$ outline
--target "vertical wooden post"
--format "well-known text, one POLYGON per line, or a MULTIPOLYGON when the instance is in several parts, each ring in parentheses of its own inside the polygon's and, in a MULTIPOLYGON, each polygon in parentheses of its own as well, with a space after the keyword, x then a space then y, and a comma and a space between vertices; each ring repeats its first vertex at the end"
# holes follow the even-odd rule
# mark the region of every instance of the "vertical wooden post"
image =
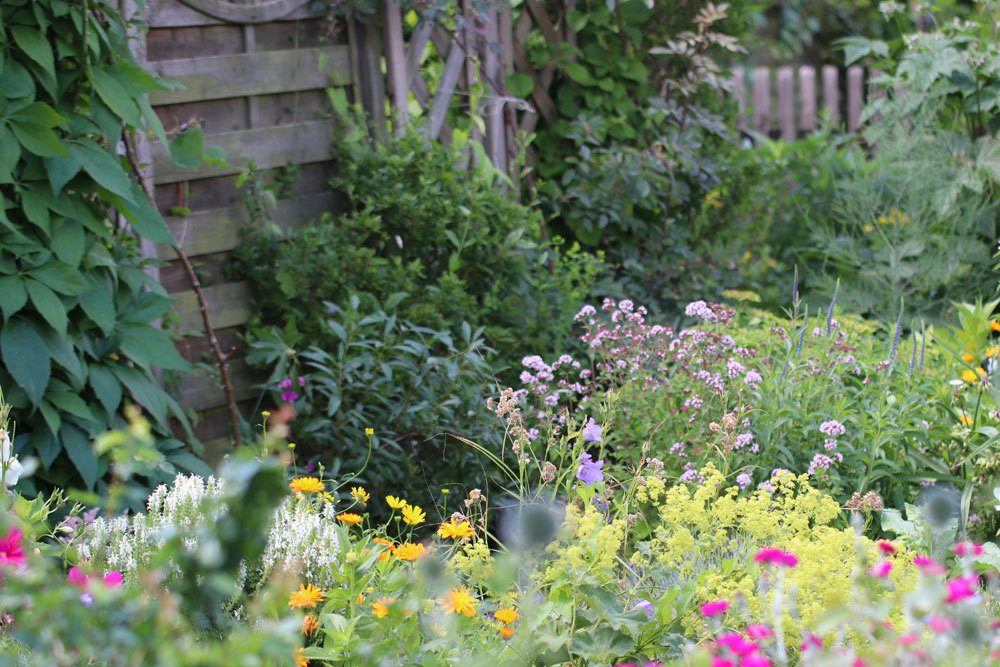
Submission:
POLYGON ((793 67, 785 66, 777 69, 777 90, 779 123, 782 141, 793 142, 797 135, 794 108, 794 78, 793 67))
POLYGON ((838 71, 836 67, 832 65, 824 65, 822 69, 823 104, 828 114, 830 121, 834 126, 839 125, 840 121, 840 101, 838 79, 838 71))
POLYGON ((403 133, 408 120, 408 86, 402 24, 401 10, 397 0, 383 0, 383 23, 387 74, 391 99, 394 115, 394 128, 397 134, 403 133))
POLYGON ((483 60, 488 90, 488 99, 485 105, 486 152, 497 169, 507 172, 507 160, 504 124, 502 114, 506 105, 504 99, 503 73, 498 55, 498 50, 500 43, 499 20, 498 12, 491 8, 486 15, 486 38, 483 44, 483 60))
POLYGON ((348 23, 352 65, 356 77, 355 90, 355 102, 360 103, 370 119, 373 134, 377 140, 386 137, 387 121, 385 108, 386 98, 386 90, 381 68, 382 47, 378 27, 374 21, 364 23, 354 17, 348 23))
POLYGON ((732 77, 731 82, 732 92, 737 104, 737 112, 736 125, 739 130, 746 130, 747 103, 746 90, 745 70, 741 67, 735 67, 732 71, 732 77))
POLYGON ((816 72, 813 66, 801 66, 799 70, 800 112, 800 127, 803 132, 810 133, 816 131, 817 123, 816 72))
POLYGON ((864 84, 863 86, 864 72, 863 67, 859 65, 851 65, 847 71, 847 132, 853 133, 858 131, 860 124, 860 118, 864 102, 864 84))
MULTIPOLYGON (((499 21, 499 41, 501 54, 502 74, 504 78, 514 72, 514 48, 512 14, 512 9, 509 2, 504 2, 498 11, 499 21)), ((517 123, 516 115, 512 106, 505 102, 503 106, 503 120, 505 145, 507 161, 507 171, 512 177, 516 177, 516 161, 518 156, 517 139, 516 133, 517 123)), ((503 88, 504 95, 508 95, 505 82, 503 88)))
POLYGON ((753 98, 754 102, 753 115, 753 130, 766 135, 770 132, 770 109, 771 105, 770 74, 768 67, 756 67, 753 72, 753 98))
MULTIPOLYGON (((464 82, 471 104, 471 94, 477 80, 477 69, 475 60, 480 57, 478 45, 480 41, 476 30, 477 14, 471 0, 462 0, 462 8, 465 25, 465 30, 456 33, 456 42, 460 39, 464 46, 464 82)), ((471 123, 470 139, 482 143, 482 135, 477 124, 471 123)), ((479 110, 469 107, 470 114, 477 112, 479 110)))

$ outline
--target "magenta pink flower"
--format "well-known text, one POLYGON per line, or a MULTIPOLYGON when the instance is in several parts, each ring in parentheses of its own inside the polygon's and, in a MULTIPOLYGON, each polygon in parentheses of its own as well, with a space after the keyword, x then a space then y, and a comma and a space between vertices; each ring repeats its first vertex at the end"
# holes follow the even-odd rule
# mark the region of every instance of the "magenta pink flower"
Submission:
POLYGON ((896 547, 890 542, 885 540, 880 540, 877 544, 878 549, 883 553, 888 555, 895 554, 897 551, 896 547))
POLYGON ((807 633, 804 640, 800 646, 800 650, 804 652, 812 648, 823 648, 823 640, 818 636, 811 633, 807 633))
POLYGON ((947 595, 945 600, 947 604, 952 604, 968 598, 973 597, 977 594, 978 584, 978 576, 973 574, 950 580, 947 583, 947 595))
POLYGON ((772 662, 766 657, 759 654, 745 656, 741 661, 741 667, 772 667, 772 662))
POLYGON ((703 604, 700 608, 701 613, 706 617, 714 617, 724 613, 730 608, 730 603, 726 600, 718 600, 703 604))
POLYGON ((67 582, 80 588, 86 588, 89 582, 87 575, 77 566, 72 566, 68 572, 67 577, 67 582))
POLYGON ((123 585, 123 575, 118 571, 110 571, 103 576, 103 583, 110 588, 117 588, 123 585))
POLYGON ((754 559, 756 563, 775 564, 790 568, 796 567, 798 563, 798 559, 794 554, 776 548, 766 547, 759 550, 754 559))
POLYGON ((716 640, 716 644, 725 647, 734 654, 738 656, 746 656, 758 652, 760 649, 758 645, 749 641, 740 633, 733 632, 722 635, 716 640))
POLYGON ((711 667, 735 667, 735 663, 732 661, 722 657, 716 656, 712 656, 711 663, 711 667))
POLYGON ((888 577, 892 570, 893 566, 892 562, 888 561, 882 561, 869 569, 867 575, 878 578, 884 578, 888 577))
POLYGON ((773 635, 773 631, 768 626, 759 624, 752 624, 747 627, 747 633, 749 637, 755 640, 759 640, 771 638, 773 635))
POLYGON ((4 565, 11 565, 18 566, 26 563, 26 557, 23 550, 23 533, 19 529, 10 528, 6 536, 0 539, 0 568, 4 565))
POLYGON ((983 555, 984 550, 984 545, 971 542, 958 542, 954 548, 954 552, 958 557, 975 556, 983 555))
POLYGON ((953 629, 957 626, 956 622, 952 619, 940 616, 934 616, 928 621, 928 626, 934 633, 944 633, 953 629))
POLYGON ((903 635, 899 637, 899 641, 901 645, 907 646, 915 644, 919 642, 919 636, 913 633, 909 633, 903 635))
POLYGON ((946 568, 942 565, 938 563, 932 558, 924 556, 915 556, 913 560, 914 564, 918 566, 921 570, 922 574, 929 575, 945 574, 946 568))

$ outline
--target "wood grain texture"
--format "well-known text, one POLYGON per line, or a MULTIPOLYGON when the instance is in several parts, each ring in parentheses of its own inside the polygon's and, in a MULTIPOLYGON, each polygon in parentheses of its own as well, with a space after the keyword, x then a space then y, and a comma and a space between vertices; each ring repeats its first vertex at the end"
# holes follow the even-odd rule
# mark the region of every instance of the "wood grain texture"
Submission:
POLYGON ((811 66, 800 66, 799 71, 800 111, 799 125, 803 132, 814 132, 817 127, 816 69, 811 66))
MULTIPOLYGON (((251 294, 249 287, 244 281, 206 287, 204 291, 214 326, 219 329, 240 325, 246 322, 251 312, 250 304, 251 294)), ((180 319, 179 328, 183 331, 202 331, 202 320, 197 301, 193 290, 174 295, 177 313, 180 319)))
POLYGON ((150 102, 155 105, 173 104, 320 89, 329 85, 346 86, 353 82, 349 49, 345 45, 332 47, 250 53, 209 57, 157 61, 150 64, 152 69, 162 77, 176 80, 185 87, 177 90, 157 91, 150 95, 150 102), (323 57, 327 59, 324 67, 320 69, 320 62, 323 57))
POLYGON ((298 124, 245 130, 205 137, 206 144, 220 146, 225 150, 229 165, 208 167, 195 171, 179 167, 172 162, 164 147, 157 145, 153 146, 154 182, 158 185, 209 177, 238 174, 251 160, 259 169, 268 169, 290 164, 305 164, 330 160, 333 156, 331 124, 322 120, 298 124))
POLYGON ((794 110, 794 75, 793 68, 789 66, 777 68, 776 79, 779 126, 782 140, 787 142, 794 141, 797 135, 796 122, 794 110))

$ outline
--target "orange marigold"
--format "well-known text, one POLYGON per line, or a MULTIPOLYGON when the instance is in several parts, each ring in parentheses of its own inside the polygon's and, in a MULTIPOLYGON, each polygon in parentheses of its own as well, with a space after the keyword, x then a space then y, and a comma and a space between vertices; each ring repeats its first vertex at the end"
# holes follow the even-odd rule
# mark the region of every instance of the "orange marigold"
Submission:
POLYGON ((443 607, 447 613, 460 614, 472 617, 476 611, 476 603, 475 599, 471 594, 468 588, 463 587, 459 587, 446 592, 443 602, 443 607))
POLYGON ((498 609, 494 614, 495 619, 507 625, 514 623, 519 619, 519 614, 513 607, 509 608, 498 609))
POLYGON ((308 667, 310 661, 302 655, 305 649, 303 648, 298 648, 294 655, 294 659, 296 667, 308 667))
POLYGON ((389 597, 383 597, 372 604, 372 611, 373 615, 379 618, 385 618, 389 613, 389 605, 395 602, 395 598, 389 597))
POLYGON ((438 531, 439 538, 448 539, 464 539, 474 537, 474 532, 469 521, 458 522, 453 518, 447 523, 442 523, 438 531))
POLYGON ((306 585, 300 585, 300 589, 291 593, 289 597, 289 607, 296 608, 315 608, 324 598, 324 594, 322 590, 310 584, 306 585))
POLYGON ((499 630, 500 635, 505 639, 509 639, 513 637, 514 633, 514 629, 509 627, 500 627, 499 630))
POLYGON ((397 559, 407 561, 413 561, 425 555, 427 551, 423 544, 417 543, 408 543, 410 542, 397 546, 394 552, 397 559))
POLYGON ((309 637, 315 634, 320 626, 318 620, 315 615, 310 614, 303 617, 302 630, 302 634, 309 637))
POLYGON ((336 517, 339 522, 350 525, 355 525, 362 522, 363 518, 359 515, 355 513, 344 512, 340 514, 336 517))
POLYGON ((291 480, 289 484, 290 489, 295 493, 320 493, 324 491, 325 487, 322 481, 315 477, 302 477, 291 480))

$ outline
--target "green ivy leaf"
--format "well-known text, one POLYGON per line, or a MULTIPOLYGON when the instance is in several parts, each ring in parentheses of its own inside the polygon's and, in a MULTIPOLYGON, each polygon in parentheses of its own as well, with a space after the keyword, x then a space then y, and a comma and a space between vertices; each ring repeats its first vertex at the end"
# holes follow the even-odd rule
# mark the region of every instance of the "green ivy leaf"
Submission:
POLYGON ((170 156, 177 165, 187 169, 196 170, 201 164, 204 151, 204 133, 200 127, 191 127, 180 133, 169 143, 170 156))
POLYGON ((15 43, 29 58, 39 65, 43 74, 42 81, 49 93, 53 98, 57 97, 55 84, 56 78, 53 52, 48 39, 42 32, 37 29, 26 26, 12 25, 9 29, 15 43))
POLYGON ((79 298, 79 304, 88 317, 107 335, 111 334, 115 326, 117 314, 112 294, 108 291, 106 286, 95 281, 94 287, 81 294, 79 298))
POLYGON ((72 424, 64 423, 60 431, 60 438, 69 457, 89 489, 93 489, 99 475, 98 459, 91 440, 86 433, 72 424))
POLYGON ((0 123, 0 183, 14 183, 13 173, 20 159, 22 153, 20 144, 14 134, 0 123))
POLYGON ((530 76, 523 73, 518 72, 505 76, 504 83, 510 95, 521 98, 527 98, 531 93, 533 89, 533 82, 530 76))
POLYGON ((66 309, 60 298, 48 287, 32 279, 26 279, 25 284, 30 299, 43 319, 59 333, 65 335, 68 322, 66 309))
POLYGON ((68 148, 70 155, 82 165, 83 170, 105 189, 126 200, 131 201, 133 196, 130 180, 124 170, 119 159, 111 155, 89 140, 83 140, 77 143, 69 143, 68 148))
POLYGON ((0 277, 0 309, 5 320, 8 320, 26 304, 27 300, 27 292, 24 285, 24 279, 19 276, 12 275, 0 277))
POLYGON ((62 189, 80 170, 82 165, 78 160, 72 157, 49 157, 44 159, 44 163, 48 174, 51 188, 53 195, 58 196, 62 189))
POLYGON ((41 102, 35 102, 27 106, 10 115, 9 119, 14 122, 27 123, 42 126, 48 128, 54 128, 68 123, 69 119, 56 112, 52 107, 45 103, 41 102))
POLYGON ((103 102, 118 116, 129 124, 137 127, 141 125, 141 119, 138 108, 132 98, 113 75, 99 68, 92 68, 92 82, 95 90, 103 102))
POLYGON ((28 275, 42 283, 57 293, 69 296, 78 296, 86 292, 89 286, 86 280, 80 272, 69 266, 60 262, 52 261, 38 268, 29 271, 28 275))
POLYGON ((0 88, 7 99, 30 99, 34 97, 36 89, 33 79, 28 71, 19 63, 15 61, 8 61, 0 73, 0 88))
POLYGON ((163 392, 144 375, 135 369, 121 365, 116 365, 112 367, 114 373, 136 401, 147 410, 150 414, 162 427, 166 427, 166 414, 167 406, 163 392))
POLYGON ((131 325, 118 328, 118 333, 121 338, 121 349, 132 361, 149 371, 156 367, 168 370, 190 370, 190 365, 177 351, 169 335, 163 331, 148 325, 131 325))
POLYGON ((25 319, 15 318, 7 321, 0 333, 0 356, 14 380, 25 392, 31 401, 37 405, 41 402, 51 375, 51 363, 49 351, 43 339, 34 328, 25 319))
POLYGON ((39 410, 43 418, 51 433, 56 437, 62 424, 62 419, 57 409, 44 399, 39 406, 39 410))
POLYGON ((66 336, 59 335, 51 329, 47 328, 39 332, 48 347, 52 360, 66 370, 81 390, 87 378, 85 369, 72 344, 66 336))
POLYGON ((68 265, 75 268, 79 266, 86 248, 86 240, 83 225, 75 220, 64 219, 57 224, 53 233, 50 247, 59 259, 68 265))
POLYGON ((121 383, 113 371, 108 366, 95 364, 89 367, 89 383, 108 415, 114 414, 121 403, 122 397, 122 387, 121 383))
POLYGON ((10 127, 23 147, 36 155, 43 157, 61 157, 70 155, 55 132, 50 128, 33 123, 10 121, 10 127))
POLYGON ((175 242, 165 222, 160 214, 151 204, 138 184, 133 183, 133 198, 129 199, 110 197, 111 203, 124 215, 138 235, 154 242, 175 246, 175 242))
POLYGON ((586 68, 578 62, 568 62, 565 67, 566 72, 570 79, 581 85, 588 86, 593 84, 593 80, 586 68))

